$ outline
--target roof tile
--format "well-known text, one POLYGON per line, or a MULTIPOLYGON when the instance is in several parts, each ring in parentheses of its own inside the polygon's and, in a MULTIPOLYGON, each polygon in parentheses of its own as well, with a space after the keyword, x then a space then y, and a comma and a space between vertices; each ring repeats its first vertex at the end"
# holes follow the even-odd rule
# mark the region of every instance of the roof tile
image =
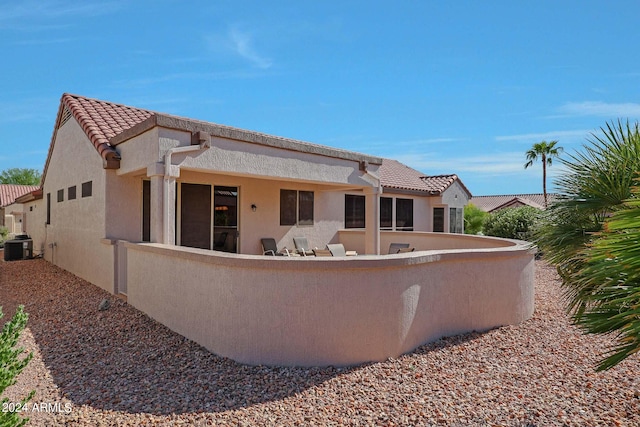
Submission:
POLYGON ((19 197, 30 192, 37 190, 39 186, 20 185, 10 184, 0 184, 0 208, 12 204, 19 197))
MULTIPOLYGON (((540 209, 544 209, 544 194, 540 193, 533 193, 529 194, 498 195, 482 196, 476 196, 471 199, 470 202, 479 208, 485 211, 490 212, 505 205, 510 205, 518 202, 524 205, 532 206, 540 209)), ((555 199, 556 195, 552 193, 547 193, 548 201, 551 202, 555 199)))
POLYGON ((395 160, 389 159, 384 159, 380 171, 380 178, 382 186, 386 188, 424 192, 435 195, 439 195, 452 185, 458 178, 456 174, 427 176, 421 172, 411 168, 395 160))

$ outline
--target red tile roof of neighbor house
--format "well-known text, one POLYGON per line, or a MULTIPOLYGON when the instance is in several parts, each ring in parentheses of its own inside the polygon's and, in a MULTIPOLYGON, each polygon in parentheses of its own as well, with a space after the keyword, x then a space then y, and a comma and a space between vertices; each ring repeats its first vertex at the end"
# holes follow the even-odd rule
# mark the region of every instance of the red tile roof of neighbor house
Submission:
POLYGON ((433 195, 440 195, 457 180, 470 197, 472 195, 455 174, 428 176, 423 173, 408 166, 396 160, 388 159, 384 159, 380 170, 380 180, 383 187, 389 189, 404 190, 427 193, 433 195))
POLYGON ((12 204, 19 197, 36 190, 40 187, 36 186, 24 185, 4 184, 0 184, 0 208, 12 204))
MULTIPOLYGON (((544 209, 544 194, 540 193, 535 193, 531 194, 502 195, 482 196, 475 196, 471 198, 470 203, 487 212, 492 212, 492 211, 516 205, 525 205, 535 207, 539 209, 544 209)), ((555 194, 551 193, 547 194, 549 204, 555 199, 555 194)))

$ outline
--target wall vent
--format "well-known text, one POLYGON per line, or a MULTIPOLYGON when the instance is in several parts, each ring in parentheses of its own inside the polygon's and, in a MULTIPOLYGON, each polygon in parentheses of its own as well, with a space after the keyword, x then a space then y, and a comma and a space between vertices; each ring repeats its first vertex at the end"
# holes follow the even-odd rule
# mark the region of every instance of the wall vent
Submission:
POLYGON ((61 118, 58 128, 62 127, 68 120, 72 115, 70 110, 69 110, 67 106, 64 106, 64 107, 61 118))

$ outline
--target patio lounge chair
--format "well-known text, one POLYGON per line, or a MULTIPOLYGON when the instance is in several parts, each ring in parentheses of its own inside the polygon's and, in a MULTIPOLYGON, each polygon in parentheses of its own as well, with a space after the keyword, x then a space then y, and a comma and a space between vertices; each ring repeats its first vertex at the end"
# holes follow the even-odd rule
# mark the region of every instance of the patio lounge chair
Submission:
POLYGON ((399 253, 399 250, 402 249, 409 248, 409 243, 391 243, 390 245, 388 254, 395 254, 399 253))
POLYGON ((306 237, 294 237, 293 239, 296 249, 297 253, 303 256, 309 256, 313 254, 313 250, 310 246, 306 237))
POLYGON ((333 256, 330 250, 326 249, 313 249, 313 254, 317 257, 329 257, 333 256))
POLYGON ((344 247, 343 244, 339 243, 340 244, 327 244, 327 248, 333 256, 346 256, 346 252, 344 247))
POLYGON ((290 256, 289 250, 285 247, 282 251, 278 251, 276 242, 274 238, 261 238, 261 242, 263 250, 263 255, 278 256, 290 256))

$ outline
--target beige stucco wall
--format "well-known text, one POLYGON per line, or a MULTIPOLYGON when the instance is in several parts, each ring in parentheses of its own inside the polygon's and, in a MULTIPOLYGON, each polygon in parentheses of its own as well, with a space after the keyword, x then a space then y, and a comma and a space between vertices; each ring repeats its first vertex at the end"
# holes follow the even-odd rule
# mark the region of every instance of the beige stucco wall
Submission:
POLYGON ((113 247, 100 243, 105 236, 105 219, 106 211, 105 194, 106 176, 101 157, 74 119, 70 119, 57 131, 43 187, 43 199, 37 208, 46 211, 46 195, 51 193, 51 223, 45 226, 44 255, 45 259, 74 274, 95 284, 113 293, 113 247), (92 181, 92 196, 82 198, 82 182, 92 181), (68 187, 76 185, 76 200, 68 200, 68 187), (60 188, 64 190, 64 202, 57 202, 57 192, 60 188))
POLYGON ((395 357, 411 350, 423 343, 445 336, 522 322, 532 316, 534 307, 534 255, 522 245, 480 250, 434 251, 378 257, 366 256, 339 258, 297 258, 238 255, 152 244, 129 244, 128 248, 128 302, 175 331, 199 343, 215 353, 249 364, 317 366, 322 365, 349 365, 395 357))
POLYGON ((46 204, 42 198, 38 200, 33 200, 23 204, 24 214, 25 233, 26 233, 32 238, 34 255, 43 255, 45 251, 45 247, 46 231, 45 227, 46 217, 46 204))
POLYGON ((107 170, 105 176, 105 184, 106 188, 105 201, 105 237, 111 239, 123 239, 133 241, 142 241, 142 177, 130 176, 118 176, 114 170, 107 170))
POLYGON ((467 192, 461 186, 457 180, 452 185, 443 192, 441 196, 442 203, 448 205, 448 207, 463 208, 469 201, 469 196, 467 192))

